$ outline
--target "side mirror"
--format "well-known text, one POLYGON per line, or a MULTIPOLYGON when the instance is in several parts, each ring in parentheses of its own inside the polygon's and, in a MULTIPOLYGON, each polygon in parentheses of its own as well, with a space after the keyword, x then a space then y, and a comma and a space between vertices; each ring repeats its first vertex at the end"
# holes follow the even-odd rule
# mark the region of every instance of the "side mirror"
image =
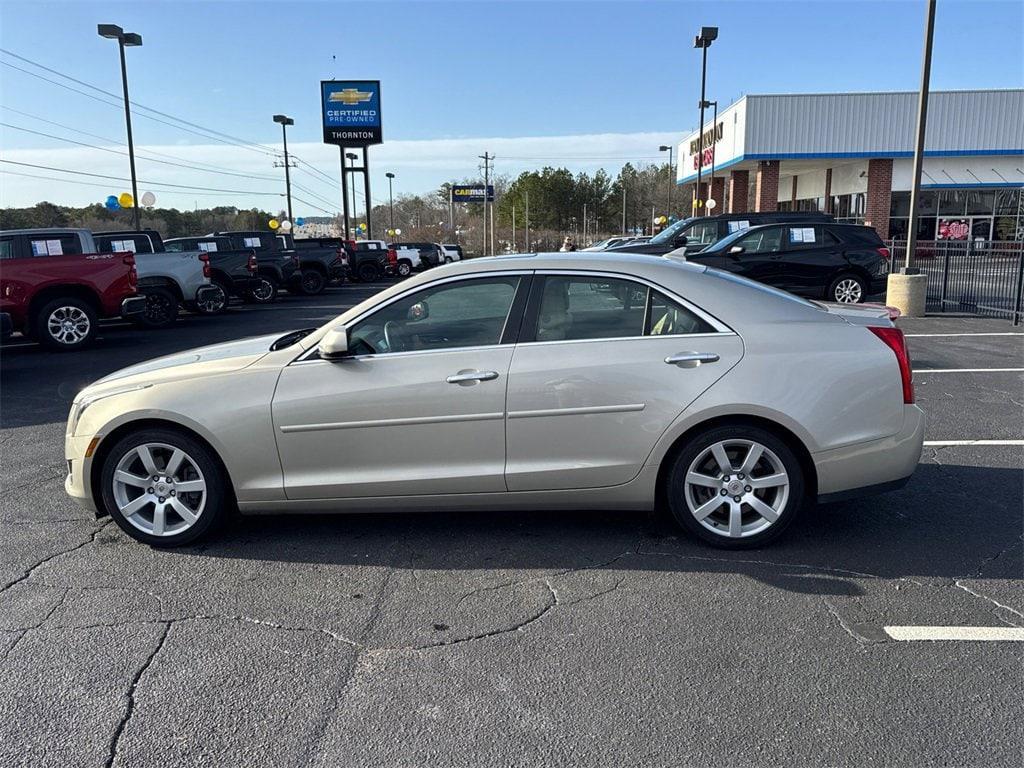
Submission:
POLYGON ((330 361, 339 361, 349 356, 348 333, 347 328, 331 329, 322 339, 318 346, 318 352, 321 358, 330 361))
POLYGON ((429 304, 424 300, 411 305, 407 313, 407 319, 412 322, 423 320, 429 317, 429 304))
POLYGON ((673 242, 674 247, 682 247, 686 245, 688 241, 687 235, 679 234, 674 237, 673 242))
POLYGON ((745 247, 734 245, 729 248, 728 254, 733 255, 737 255, 741 254, 745 252, 745 247))

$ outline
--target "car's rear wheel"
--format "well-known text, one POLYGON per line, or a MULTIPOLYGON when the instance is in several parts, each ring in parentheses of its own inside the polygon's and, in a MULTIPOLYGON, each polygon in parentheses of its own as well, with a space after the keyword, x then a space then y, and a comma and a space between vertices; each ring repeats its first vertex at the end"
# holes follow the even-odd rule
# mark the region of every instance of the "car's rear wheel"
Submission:
POLYGON ((315 295, 324 291, 326 287, 326 277, 317 269, 310 268, 302 271, 301 276, 300 289, 303 294, 308 295, 315 295))
POLYGON ((218 314, 225 311, 228 307, 229 301, 229 292, 227 286, 218 280, 213 280, 210 285, 216 288, 216 291, 206 291, 203 293, 204 299, 195 301, 195 309, 199 314, 208 315, 218 314))
POLYGON ((265 304, 273 302, 276 298, 278 290, 277 282, 266 276, 260 274, 254 284, 247 292, 247 298, 250 302, 260 304, 265 304))
POLYGON ((120 528, 134 538, 150 545, 168 547, 191 543, 210 533, 226 519, 231 498, 226 478, 217 460, 206 446, 184 433, 161 429, 145 429, 124 437, 107 454, 101 472, 101 494, 104 507, 120 528))
POLYGON ((804 474, 799 461, 787 444, 770 432, 756 426, 729 425, 710 429, 694 437, 676 456, 668 478, 666 496, 671 513, 682 527, 714 546, 732 549, 749 548, 765 544, 781 535, 796 519, 804 503, 804 474))
POLYGON ((402 278, 408 277, 412 271, 412 263, 406 260, 403 260, 398 262, 396 267, 397 275, 402 278))
POLYGON ((867 287, 865 281, 857 275, 847 273, 839 276, 833 280, 828 289, 827 294, 828 300, 840 303, 859 303, 865 300, 867 293, 867 287))
POLYGON ((145 311, 137 317, 135 321, 138 325, 149 328, 162 328, 173 324, 177 317, 178 311, 178 299, 171 289, 160 287, 144 288, 146 303, 145 311))
POLYGON ((373 282, 379 280, 382 273, 381 269, 377 264, 370 262, 364 262, 357 268, 357 275, 360 281, 365 282, 373 282))
POLYGON ((444 263, 449 264, 453 261, 451 257, 447 257, 447 255, 444 259, 444 263))
POLYGON ((98 327, 96 312, 88 302, 74 297, 56 299, 47 303, 36 316, 33 334, 40 343, 54 350, 68 351, 81 348, 89 344, 95 337, 98 327))

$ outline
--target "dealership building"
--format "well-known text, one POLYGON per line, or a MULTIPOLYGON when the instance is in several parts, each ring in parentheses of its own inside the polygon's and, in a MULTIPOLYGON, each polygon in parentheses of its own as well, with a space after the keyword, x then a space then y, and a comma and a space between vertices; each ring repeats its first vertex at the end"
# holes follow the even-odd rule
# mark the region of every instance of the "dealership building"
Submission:
MULTIPOLYGON (((907 237, 917 106, 917 92, 863 93, 743 96, 703 126, 702 196, 717 203, 707 213, 790 210, 828 212, 838 220, 872 225, 884 239, 907 237)), ((930 93, 919 217, 920 239, 1024 240, 1024 89, 1002 90, 938 91, 930 93)), ((694 201, 700 148, 696 131, 679 143, 677 184, 688 188, 686 198, 694 201)))

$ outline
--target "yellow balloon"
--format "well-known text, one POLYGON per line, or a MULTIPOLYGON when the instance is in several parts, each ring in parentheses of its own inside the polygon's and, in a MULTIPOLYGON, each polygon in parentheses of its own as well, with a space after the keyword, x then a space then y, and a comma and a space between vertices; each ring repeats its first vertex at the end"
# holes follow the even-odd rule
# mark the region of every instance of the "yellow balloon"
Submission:
POLYGON ((132 194, 128 192, 122 192, 118 198, 118 201, 121 207, 125 208, 129 208, 134 207, 134 200, 132 194))
POLYGON ((271 219, 268 223, 270 228, 275 231, 280 225, 280 224, 277 219, 271 219))

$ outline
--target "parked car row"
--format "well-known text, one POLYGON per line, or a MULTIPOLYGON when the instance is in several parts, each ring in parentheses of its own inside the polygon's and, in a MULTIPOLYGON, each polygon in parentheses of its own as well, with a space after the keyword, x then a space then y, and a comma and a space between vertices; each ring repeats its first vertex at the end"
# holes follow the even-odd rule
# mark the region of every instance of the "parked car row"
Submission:
POLYGON ((173 324, 181 308, 206 315, 224 312, 232 298, 258 304, 273 302, 281 290, 307 295, 322 293, 329 283, 351 280, 370 282, 389 276, 401 277, 461 257, 461 251, 434 244, 430 254, 424 254, 423 244, 388 244, 383 241, 346 241, 339 238, 298 239, 263 231, 228 231, 164 240, 156 230, 95 232, 79 228, 48 228, 0 231, 0 331, 4 338, 17 331, 51 348, 65 351, 87 345, 96 334, 99 319, 120 317, 153 329, 173 324))

